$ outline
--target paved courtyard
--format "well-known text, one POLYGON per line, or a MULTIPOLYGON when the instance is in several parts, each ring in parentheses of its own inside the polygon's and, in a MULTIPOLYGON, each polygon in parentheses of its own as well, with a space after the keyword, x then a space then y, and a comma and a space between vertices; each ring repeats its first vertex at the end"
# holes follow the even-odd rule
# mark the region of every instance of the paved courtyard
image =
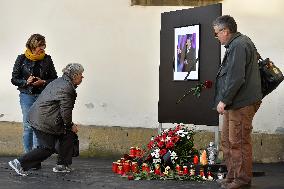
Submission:
MULTIPOLYGON (((74 158, 73 167, 76 170, 71 173, 53 173, 52 168, 56 161, 55 156, 42 163, 42 169, 37 171, 31 171, 29 176, 25 177, 18 176, 6 163, 10 160, 15 158, 13 157, 0 157, 0 189, 15 189, 19 188, 32 189, 62 188, 95 189, 160 189, 183 189, 187 188, 196 189, 215 189, 220 188, 215 181, 211 182, 174 181, 147 180, 133 181, 135 180, 130 181, 111 172, 112 162, 116 160, 115 158, 74 158)), ((253 180, 252 189, 284 189, 284 163, 264 164, 254 164, 254 172, 265 172, 265 176, 254 177, 253 180)))

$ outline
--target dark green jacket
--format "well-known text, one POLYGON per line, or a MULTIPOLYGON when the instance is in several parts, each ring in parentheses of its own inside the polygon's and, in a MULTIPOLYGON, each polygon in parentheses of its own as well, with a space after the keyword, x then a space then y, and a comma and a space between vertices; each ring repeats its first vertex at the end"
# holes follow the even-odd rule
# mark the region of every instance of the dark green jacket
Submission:
POLYGON ((257 51, 252 41, 248 37, 238 32, 233 35, 231 39, 225 46, 226 50, 223 61, 220 66, 216 77, 216 81, 215 104, 215 109, 218 104, 221 101, 227 105, 225 109, 237 109, 254 103, 262 99, 261 84, 260 74, 258 65, 257 60, 257 51))

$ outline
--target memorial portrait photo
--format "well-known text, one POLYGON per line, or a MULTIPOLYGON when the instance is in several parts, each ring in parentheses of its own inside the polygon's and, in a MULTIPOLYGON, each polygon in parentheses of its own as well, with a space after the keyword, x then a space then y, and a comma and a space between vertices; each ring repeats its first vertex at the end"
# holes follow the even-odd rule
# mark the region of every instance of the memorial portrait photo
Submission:
POLYGON ((192 25, 190 26, 175 28, 174 34, 175 33, 175 54, 174 75, 174 80, 199 80, 199 36, 200 30, 199 32, 200 26, 198 25, 192 25))

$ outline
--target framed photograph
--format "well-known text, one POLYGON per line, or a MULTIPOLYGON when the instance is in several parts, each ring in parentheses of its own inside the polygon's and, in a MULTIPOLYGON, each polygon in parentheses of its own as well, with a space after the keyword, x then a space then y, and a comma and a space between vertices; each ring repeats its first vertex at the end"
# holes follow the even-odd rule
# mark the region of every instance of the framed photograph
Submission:
POLYGON ((174 74, 174 79, 175 81, 184 80, 199 80, 199 55, 200 37, 199 39, 200 33, 200 26, 201 25, 197 24, 196 25, 192 25, 183 27, 176 28, 174 29, 175 37, 175 48, 174 55, 175 53, 174 74))

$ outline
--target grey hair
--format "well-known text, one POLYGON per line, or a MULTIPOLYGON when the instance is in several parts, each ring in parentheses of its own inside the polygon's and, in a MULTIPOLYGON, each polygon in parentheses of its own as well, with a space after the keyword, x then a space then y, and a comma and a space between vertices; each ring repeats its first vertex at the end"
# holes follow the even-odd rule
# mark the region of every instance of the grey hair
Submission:
POLYGON ((83 73, 84 69, 82 65, 78 63, 72 63, 68 64, 62 71, 64 75, 65 74, 72 79, 76 78, 74 77, 76 76, 83 73))
POLYGON ((232 33, 236 33, 237 31, 237 25, 234 19, 234 18, 229 15, 224 15, 219 17, 214 20, 212 25, 214 26, 212 27, 219 27, 217 28, 222 29, 226 28, 230 30, 229 31, 232 33))

